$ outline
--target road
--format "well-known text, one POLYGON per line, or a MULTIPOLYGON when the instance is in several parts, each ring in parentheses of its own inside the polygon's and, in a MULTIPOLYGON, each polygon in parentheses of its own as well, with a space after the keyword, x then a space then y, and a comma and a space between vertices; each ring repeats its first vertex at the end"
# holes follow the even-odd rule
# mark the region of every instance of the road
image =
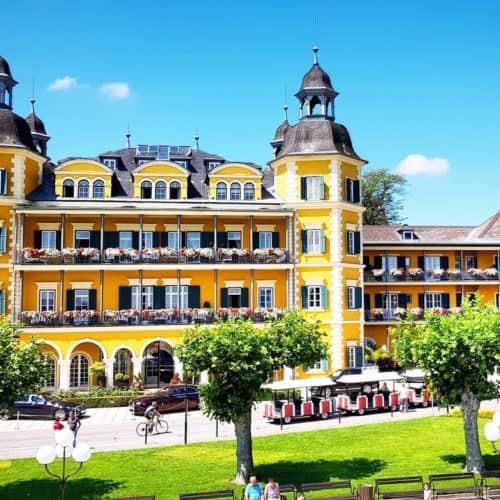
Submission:
MULTIPOLYGON (((170 424, 168 434, 149 436, 147 445, 144 444, 144 439, 137 436, 136 427, 139 422, 143 421, 143 417, 133 417, 127 408, 108 408, 104 409, 88 409, 86 418, 82 419, 82 425, 78 439, 89 444, 94 451, 107 451, 178 445, 184 443, 184 412, 164 415, 170 424)), ((343 416, 340 423, 338 419, 320 420, 308 420, 283 426, 282 431, 279 425, 269 423, 262 418, 262 409, 258 406, 253 413, 252 435, 257 436, 289 433, 366 424, 404 420, 442 414, 445 412, 436 408, 419 409, 404 413, 370 413, 363 416, 343 416)), ((40 446, 54 443, 54 433, 51 420, 18 420, 0 421, 0 459, 34 457, 40 446)), ((188 443, 234 439, 234 427, 230 424, 219 424, 216 437, 216 424, 197 411, 192 411, 188 417, 188 443)), ((500 409, 499 401, 483 402, 482 407, 500 409)))

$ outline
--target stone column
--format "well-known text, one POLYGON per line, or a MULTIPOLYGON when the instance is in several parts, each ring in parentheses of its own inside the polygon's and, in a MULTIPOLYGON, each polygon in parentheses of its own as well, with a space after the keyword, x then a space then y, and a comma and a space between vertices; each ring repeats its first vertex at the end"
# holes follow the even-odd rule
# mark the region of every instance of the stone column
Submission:
POLYGON ((132 361, 133 372, 133 376, 140 375, 142 375, 142 368, 143 358, 141 357, 132 357, 131 361, 132 361))
POLYGON ((70 365, 71 361, 68 359, 58 359, 59 369, 59 389, 66 390, 70 389, 70 365))
POLYGON ((105 364, 105 369, 106 387, 111 389, 114 385, 114 358, 106 358, 102 360, 105 364))

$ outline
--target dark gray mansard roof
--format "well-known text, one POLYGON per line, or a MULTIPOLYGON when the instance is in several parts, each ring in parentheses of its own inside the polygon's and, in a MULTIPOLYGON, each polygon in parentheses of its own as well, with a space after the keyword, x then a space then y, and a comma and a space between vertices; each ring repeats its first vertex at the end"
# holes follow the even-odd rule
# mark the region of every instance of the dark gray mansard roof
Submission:
POLYGON ((43 122, 37 115, 32 112, 25 119, 29 126, 32 132, 44 135, 48 135, 47 134, 44 123, 43 122))
POLYGON ((304 154, 313 153, 317 154, 328 153, 339 153, 361 161, 361 159, 355 151, 352 144, 349 133, 346 127, 329 119, 320 117, 304 119, 297 124, 289 128, 284 135, 284 142, 281 150, 278 156, 284 156, 288 154, 304 154))
POLYGON ((10 109, 4 108, 0 108, 0 144, 26 147, 34 151, 34 146, 30 128, 27 122, 21 117, 12 112, 10 109))
POLYGON ((10 67, 6 59, 1 56, 0 57, 0 75, 4 75, 8 76, 10 80, 14 83, 18 83, 13 79, 11 72, 10 67))

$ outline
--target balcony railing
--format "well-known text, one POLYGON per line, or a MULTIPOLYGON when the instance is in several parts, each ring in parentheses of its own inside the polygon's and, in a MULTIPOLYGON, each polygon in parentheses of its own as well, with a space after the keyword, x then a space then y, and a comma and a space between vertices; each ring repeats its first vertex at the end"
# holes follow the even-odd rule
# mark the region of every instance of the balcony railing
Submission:
POLYGON ((446 281, 499 281, 499 274, 497 268, 491 267, 492 268, 481 269, 471 268, 467 270, 453 269, 438 269, 424 270, 420 268, 397 268, 389 270, 383 269, 375 269, 365 272, 364 278, 366 282, 376 282, 423 281, 427 282, 446 281))
POLYGON ((424 315, 427 311, 431 311, 435 314, 445 315, 446 314, 462 314, 464 310, 460 307, 454 307, 446 309, 438 307, 425 310, 419 307, 415 307, 410 309, 398 308, 390 309, 380 308, 365 309, 365 321, 369 322, 386 321, 411 320, 418 321, 424 319, 424 315))
POLYGON ((21 322, 27 326, 43 327, 62 326, 107 326, 190 324, 207 324, 234 319, 250 320, 256 322, 263 322, 269 320, 281 318, 285 312, 285 309, 277 308, 257 308, 253 310, 249 308, 220 308, 216 310, 207 308, 188 308, 184 309, 154 309, 139 311, 134 309, 120 310, 105 310, 102 315, 98 310, 66 311, 61 314, 51 311, 25 311, 21 313, 21 322))
POLYGON ((103 252, 96 248, 65 248, 61 251, 56 249, 23 248, 20 263, 25 264, 134 264, 140 263, 151 264, 198 264, 217 263, 240 264, 280 264, 289 262, 289 255, 287 250, 282 248, 248 249, 224 248, 183 248, 179 250, 167 247, 159 248, 132 249, 116 248, 106 248, 103 252))

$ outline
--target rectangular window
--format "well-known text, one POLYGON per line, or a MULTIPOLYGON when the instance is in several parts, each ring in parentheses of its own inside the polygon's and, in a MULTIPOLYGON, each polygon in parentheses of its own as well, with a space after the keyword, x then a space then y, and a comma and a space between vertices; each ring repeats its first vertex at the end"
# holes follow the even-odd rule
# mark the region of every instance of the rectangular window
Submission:
POLYGON ((174 164, 175 163, 182 167, 186 169, 187 167, 187 160, 174 160, 174 164))
POLYGON ((241 232, 239 231, 230 231, 227 233, 228 247, 229 248, 236 248, 238 249, 242 247, 241 238, 241 232))
POLYGON ((120 231, 119 234, 119 247, 122 248, 126 249, 133 248, 132 236, 132 232, 130 231, 120 231))
POLYGON ((75 290, 74 297, 75 303, 74 301, 75 309, 76 310, 88 310, 89 308, 89 290, 75 290))
POLYGON ((498 309, 500 309, 500 293, 496 293, 496 302, 495 302, 497 310, 498 309))
POLYGON ((201 236, 200 232, 196 232, 188 231, 186 234, 186 244, 187 248, 200 248, 201 246, 201 236))
POLYGON ((348 309, 358 309, 362 307, 362 287, 348 286, 347 289, 347 305, 348 309))
POLYGON ((56 307, 55 302, 56 295, 56 291, 52 289, 42 289, 39 293, 39 311, 55 311, 56 307))
POLYGON ((394 319, 395 315, 396 308, 398 307, 398 294, 389 293, 387 294, 383 294, 383 306, 385 310, 386 315, 386 319, 394 319))
POLYGON ((272 248, 273 244, 272 243, 272 232, 268 231, 263 231, 265 232, 259 232, 259 248, 272 248))
POLYGON ((438 308, 442 307, 442 297, 441 293, 431 292, 429 292, 425 294, 425 309, 429 309, 438 308))
POLYGON ((307 253, 312 254, 317 254, 321 253, 321 248, 322 230, 316 229, 307 230, 307 253))
POLYGON ((259 307, 262 308, 270 308, 274 307, 274 303, 273 294, 274 291, 272 287, 260 287, 258 290, 259 303, 259 307))
POLYGON ((0 253, 5 253, 7 250, 7 229, 5 228, 0 228, 0 253))
POLYGON ((346 181, 346 201, 353 203, 360 203, 360 181, 356 179, 352 179, 348 178, 346 181))
POLYGON ((7 195, 8 193, 7 174, 7 170, 5 169, 0 169, 0 195, 7 195))
POLYGON ((322 359, 321 361, 316 362, 311 366, 306 368, 308 372, 321 371, 327 371, 328 369, 328 359, 322 359))
POLYGON ((321 286, 308 286, 307 288, 308 296, 307 294, 308 300, 308 309, 320 309, 321 307, 321 286))
POLYGON ((165 287, 165 301, 167 309, 184 309, 188 307, 188 286, 182 285, 180 287, 180 295, 178 292, 178 287, 175 285, 170 285, 165 287), (179 305, 179 298, 180 300, 180 308, 179 305))
POLYGON ((440 256, 425 256, 424 260, 425 264, 425 268, 427 271, 431 271, 435 269, 440 269, 441 267, 441 260, 440 256))
POLYGON ((90 231, 84 230, 78 230, 76 231, 75 232, 75 248, 89 248, 90 246, 90 231))
POLYGON ((151 231, 144 231, 142 234, 142 248, 153 248, 153 232, 151 231))
MULTIPOLYGON (((142 289, 142 309, 145 310, 149 309, 153 309, 153 292, 154 286, 144 286, 142 289)), ((131 292, 131 305, 132 309, 140 309, 139 304, 140 306, 139 297, 139 286, 133 286, 131 292)))
POLYGON ((55 249, 56 247, 56 231, 54 230, 42 230, 41 233, 41 248, 44 249, 55 249))
POLYGON ((167 235, 167 246, 170 248, 177 249, 179 248, 178 241, 178 232, 176 231, 169 231, 167 235))
POLYGON ((412 240, 414 239, 414 235, 413 231, 403 231, 402 235, 402 239, 405 240, 412 240))
POLYGON ((114 170, 116 167, 116 159, 103 159, 103 164, 110 168, 114 170))
POLYGON ((221 162, 217 161, 209 161, 208 164, 208 170, 210 171, 215 168, 221 165, 221 162))
POLYGON ((358 231, 354 231, 351 230, 347 231, 347 250, 348 254, 352 255, 359 254, 361 251, 360 232, 358 231))
POLYGON ((473 268, 477 268, 477 260, 476 256, 473 256, 469 255, 465 257, 466 266, 466 270, 473 268))
POLYGON ((319 176, 309 176, 305 178, 305 199, 313 201, 322 200, 324 197, 324 184, 323 177, 319 176))
POLYGON ((240 308, 241 306, 241 288, 237 287, 229 287, 228 289, 227 287, 228 301, 228 306, 231 308, 240 308))

